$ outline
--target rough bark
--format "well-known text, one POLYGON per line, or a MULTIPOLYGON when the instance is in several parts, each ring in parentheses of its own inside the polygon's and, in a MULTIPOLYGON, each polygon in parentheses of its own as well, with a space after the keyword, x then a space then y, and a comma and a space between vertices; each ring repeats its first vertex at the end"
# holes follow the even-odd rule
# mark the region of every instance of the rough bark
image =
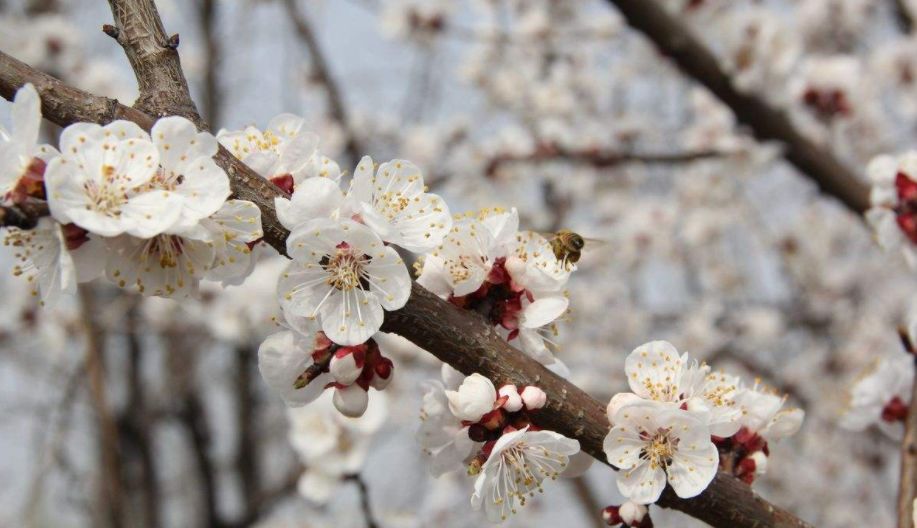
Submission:
POLYGON ((838 199, 854 212, 861 213, 869 207, 869 190, 855 172, 846 166, 831 153, 804 136, 792 122, 787 113, 774 107, 756 95, 739 91, 712 52, 656 0, 607 0, 620 11, 630 25, 644 34, 687 75, 702 84, 731 109, 741 123, 749 127, 758 139, 782 142, 784 157, 818 185, 823 192, 838 199))
POLYGON ((179 40, 177 35, 167 36, 154 1, 150 0, 109 0, 116 30, 113 36, 123 48, 135 74, 139 90, 139 96, 134 107, 149 114, 156 116, 163 114, 167 108, 170 113, 188 117, 200 127, 203 123, 190 94, 177 51, 179 40))

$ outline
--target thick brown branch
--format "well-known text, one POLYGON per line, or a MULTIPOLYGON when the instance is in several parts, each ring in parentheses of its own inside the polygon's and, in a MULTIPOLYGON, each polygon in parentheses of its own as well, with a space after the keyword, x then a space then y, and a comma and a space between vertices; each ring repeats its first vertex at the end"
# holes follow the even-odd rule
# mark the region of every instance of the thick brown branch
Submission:
MULTIPOLYGON (((400 334, 464 373, 479 372, 498 383, 513 382, 519 385, 538 385, 548 393, 548 406, 538 414, 538 424, 578 440, 584 450, 603 462, 602 441, 609 428, 604 404, 593 399, 576 386, 550 372, 544 367, 507 344, 493 328, 473 314, 457 309, 414 283, 411 297, 405 307, 387 315, 383 330, 400 334)), ((669 490, 658 504, 683 511, 714 526, 723 527, 769 526, 782 527, 803 527, 807 524, 757 496, 748 486, 731 476, 720 473, 701 496, 687 500, 674 497, 669 490)), ((261 209, 266 241, 283 253, 288 232, 277 223, 272 198, 284 194, 223 149, 214 159, 228 172, 236 197, 253 201, 261 209)), ((100 104, 99 99, 66 86, 66 93, 80 94, 72 100, 53 92, 46 95, 58 102, 46 110, 45 117, 59 124, 68 124, 74 120, 89 120, 81 109, 83 104, 93 107, 100 104)), ((11 95, 18 86, 8 78, 8 67, 14 60, 0 53, 0 90, 11 95)), ((137 117, 137 112, 124 114, 128 110, 115 105, 111 114, 100 114, 100 122, 107 122, 116 113, 137 117)), ((42 74, 34 73, 18 77, 20 84, 42 74)), ((150 125, 151 118, 142 113, 137 120, 150 125)), ((55 89, 46 87, 41 96, 55 89)))
MULTIPOLYGON (((45 118, 61 126, 66 126, 75 122, 93 122, 103 124, 119 119, 133 121, 146 130, 151 128, 155 120, 152 116, 133 108, 122 105, 115 100, 96 96, 67 85, 48 75, 35 70, 5 53, 0 52, 0 95, 7 99, 12 99, 17 89, 27 83, 32 83, 39 92, 42 102, 42 111, 45 118)), ((230 154, 225 148, 221 147, 214 159, 228 174, 234 198, 254 202, 262 211, 262 224, 266 241, 285 254, 285 239, 289 232, 278 222, 273 206, 274 197, 286 196, 284 192, 262 177, 230 154)))
POLYGON ((655 0, 607 0, 615 5, 631 26, 643 33, 686 74, 702 84, 733 110, 739 121, 749 127, 758 139, 780 141, 784 147, 784 156, 806 176, 810 178, 827 194, 835 197, 856 213, 862 212, 869 207, 868 189, 855 173, 838 160, 834 155, 804 136, 793 124, 787 114, 754 95, 738 91, 712 52, 682 24, 655 0))
MULTIPOLYGON (((897 506, 898 520, 898 528, 913 528, 914 522, 914 503, 917 498, 917 381, 913 384, 910 407, 905 424, 905 435, 902 441, 901 450, 901 461, 898 502, 897 506)), ((913 351, 907 352, 913 355, 913 351)))
POLYGON ((14 227, 22 229, 30 229, 36 226, 40 218, 50 214, 47 203, 43 202, 29 202, 18 205, 0 206, 0 227, 14 227))
MULTIPOLYGON (((579 440, 582 449, 607 464, 602 447, 603 441, 610 427, 606 414, 606 406, 566 380, 558 376, 512 347, 479 317, 445 302, 415 283, 410 298, 405 308, 388 314, 381 330, 402 335, 440 359, 466 374, 477 372, 499 384, 537 385, 547 393, 547 405, 535 418, 540 426, 579 440)), ((791 514, 774 506, 756 495, 749 486, 724 473, 720 473, 703 494, 693 499, 680 499, 667 489, 658 504, 665 507, 675 508, 715 526, 726 527, 759 526, 790 527, 804 527, 808 525, 791 514)))
POLYGON ((293 24, 296 34, 309 50, 313 73, 318 82, 324 86, 328 100, 329 108, 332 118, 338 122, 344 131, 346 136, 345 152, 351 163, 356 164, 365 151, 350 127, 348 113, 342 97, 340 88, 326 61, 319 42, 306 15, 298 9, 295 0, 283 0, 288 14, 293 24))
POLYGON ((177 35, 167 36, 153 0, 109 0, 117 33, 117 40, 123 48, 137 79, 140 94, 134 107, 156 117, 168 110, 170 114, 184 115, 200 126, 202 122, 191 97, 176 48, 178 43, 177 35))

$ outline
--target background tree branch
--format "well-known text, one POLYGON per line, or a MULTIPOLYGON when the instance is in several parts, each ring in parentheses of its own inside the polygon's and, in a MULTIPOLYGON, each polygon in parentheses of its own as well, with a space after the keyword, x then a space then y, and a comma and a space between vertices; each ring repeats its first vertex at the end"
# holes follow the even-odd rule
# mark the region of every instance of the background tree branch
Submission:
POLYGON ((715 55, 686 27, 655 0, 607 0, 619 10, 629 24, 647 37, 687 75, 702 84, 731 109, 742 124, 747 125, 759 140, 781 142, 784 157, 818 185, 824 193, 836 198, 854 212, 861 213, 869 207, 869 190, 856 174, 831 153, 803 135, 792 122, 787 113, 774 107, 756 95, 739 91, 734 85, 730 76, 724 71, 715 55))

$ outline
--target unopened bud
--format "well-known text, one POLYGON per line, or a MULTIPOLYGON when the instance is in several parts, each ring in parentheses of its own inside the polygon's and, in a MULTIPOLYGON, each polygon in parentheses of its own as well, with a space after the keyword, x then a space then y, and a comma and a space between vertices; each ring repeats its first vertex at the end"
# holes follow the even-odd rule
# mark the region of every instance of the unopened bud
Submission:
POLYGON ((545 392, 539 388, 534 386, 526 386, 521 393, 521 397, 525 406, 529 410, 536 410, 545 406, 547 397, 545 392))
POLYGON ((509 412, 516 412, 522 409, 523 405, 522 399, 515 385, 508 384, 499 389, 498 394, 501 398, 507 398, 502 405, 503 409, 509 412))
POLYGON ((640 526, 648 511, 646 506, 631 501, 627 501, 619 507, 619 514, 622 521, 630 526, 640 526))
POLYGON ((384 390, 388 385, 392 379, 393 369, 393 364, 391 360, 384 357, 377 361, 373 368, 374 372, 371 382, 371 386, 377 390, 384 390))
POLYGON ((619 514, 619 506, 609 506, 604 508, 602 512, 602 517, 605 523, 610 526, 615 526, 621 524, 623 521, 619 514))
POLYGON ((336 387, 332 401, 337 410, 346 416, 353 418, 359 417, 363 415, 368 405, 368 394, 363 388, 356 384, 344 387, 336 387))
POLYGON ((748 456, 748 460, 749 459, 753 460, 755 465, 754 472, 756 476, 762 475, 767 471, 768 457, 763 451, 757 451, 748 456))
POLYGON ((331 360, 329 371, 337 383, 344 385, 351 385, 358 379, 363 369, 363 362, 356 351, 348 347, 342 347, 336 351, 331 360))

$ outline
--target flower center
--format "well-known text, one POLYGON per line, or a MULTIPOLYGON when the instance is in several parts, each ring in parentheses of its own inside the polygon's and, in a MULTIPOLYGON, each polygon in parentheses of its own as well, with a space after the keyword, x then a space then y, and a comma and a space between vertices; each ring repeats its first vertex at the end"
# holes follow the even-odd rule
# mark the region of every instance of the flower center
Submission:
POLYGON ((121 208, 127 201, 127 196, 124 187, 117 184, 119 177, 115 172, 115 167, 108 165, 102 167, 104 179, 102 185, 94 181, 88 181, 83 184, 84 190, 92 205, 85 208, 99 212, 108 216, 117 217, 121 215, 121 208))
POLYGON ((158 235, 149 240, 146 245, 144 253, 151 256, 158 257, 160 267, 164 269, 178 267, 179 259, 183 252, 183 241, 181 237, 170 235, 158 235))
POLYGON ((320 263, 328 273, 327 283, 337 289, 343 291, 349 291, 358 287, 364 290, 369 290, 369 285, 364 270, 371 260, 370 256, 363 254, 356 254, 346 243, 342 243, 338 248, 335 254, 323 258, 320 263))
POLYGON ((649 461, 651 469, 655 469, 668 467, 671 463, 677 448, 678 439, 671 436, 669 428, 660 428, 654 433, 641 432, 641 437, 647 441, 641 451, 640 458, 649 461))

